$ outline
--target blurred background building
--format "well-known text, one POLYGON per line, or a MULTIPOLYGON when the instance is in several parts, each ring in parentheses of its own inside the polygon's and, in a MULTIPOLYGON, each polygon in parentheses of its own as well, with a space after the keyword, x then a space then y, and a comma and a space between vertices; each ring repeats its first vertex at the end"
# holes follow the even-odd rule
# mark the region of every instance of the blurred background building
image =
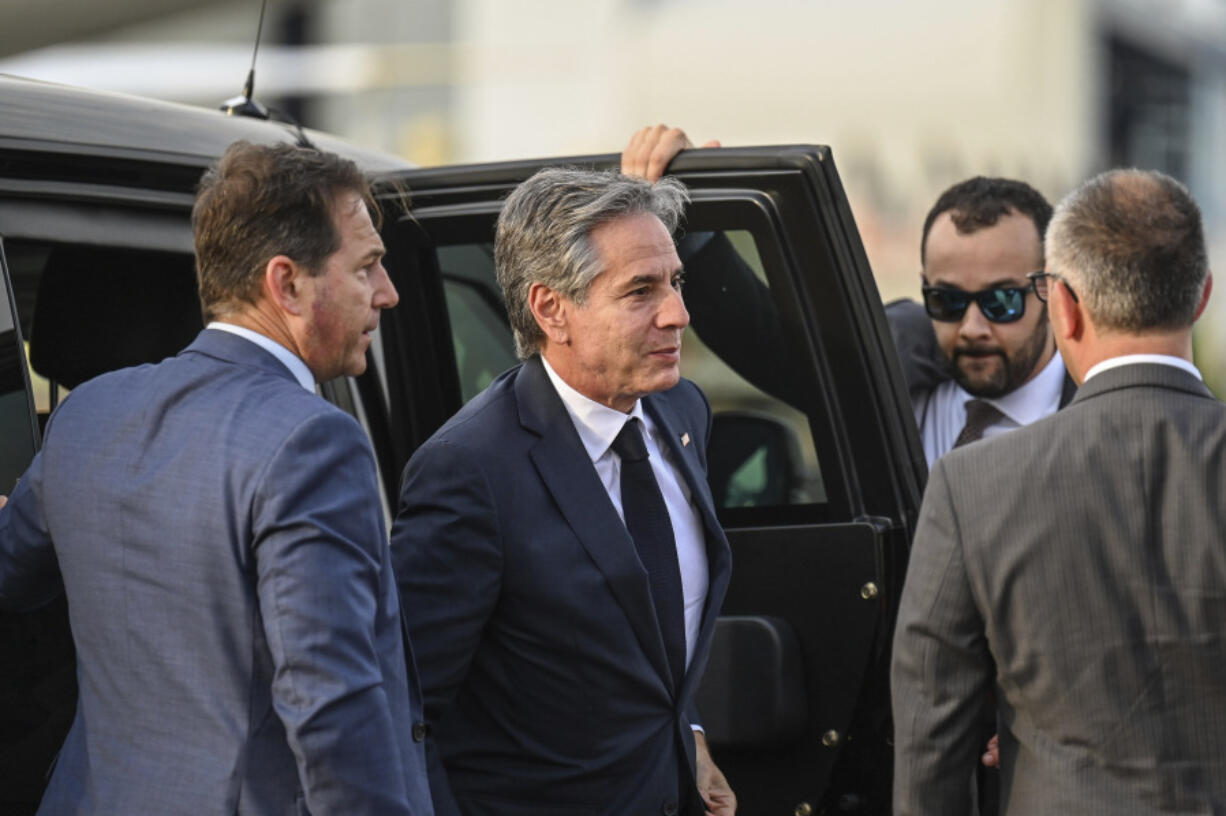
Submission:
MULTIPOLYGON (((818 143, 831 145, 884 298, 918 294, 918 231, 926 210, 948 184, 977 173, 1027 179, 1054 201, 1093 172, 1122 164, 1163 170, 1185 181, 1203 206, 1214 261, 1226 260, 1226 0, 703 0, 269 0, 257 67, 256 97, 306 124, 426 165, 620 150, 636 127, 659 122, 684 126, 698 144, 715 137, 727 144, 818 143)), ((0 8, 0 72, 211 106, 239 92, 250 64, 260 0, 6 0, 0 8)), ((1197 359, 1219 395, 1226 393, 1226 286, 1224 282, 1197 331, 1197 359)))

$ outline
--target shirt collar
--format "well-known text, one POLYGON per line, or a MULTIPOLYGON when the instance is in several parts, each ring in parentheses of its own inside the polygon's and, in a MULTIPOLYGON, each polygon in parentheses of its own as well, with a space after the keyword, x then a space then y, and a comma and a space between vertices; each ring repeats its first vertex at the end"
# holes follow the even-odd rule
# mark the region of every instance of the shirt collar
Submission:
POLYGON ((271 354, 286 367, 303 388, 315 393, 315 380, 305 362, 284 346, 264 335, 241 326, 220 321, 212 321, 205 327, 227 332, 244 338, 257 345, 271 354))
POLYGON ((641 400, 637 399, 630 414, 621 412, 590 399, 573 388, 558 375, 542 354, 540 359, 547 374, 573 421, 581 441, 591 460, 595 462, 605 454, 629 418, 638 418, 648 429, 652 427, 644 413, 641 400))
POLYGON ((1107 370, 1131 364, 1147 363, 1167 365, 1182 369, 1203 381, 1203 377, 1194 364, 1182 358, 1168 355, 1154 354, 1129 354, 1102 360, 1087 371, 1084 380, 1088 381, 1092 377, 1107 370))

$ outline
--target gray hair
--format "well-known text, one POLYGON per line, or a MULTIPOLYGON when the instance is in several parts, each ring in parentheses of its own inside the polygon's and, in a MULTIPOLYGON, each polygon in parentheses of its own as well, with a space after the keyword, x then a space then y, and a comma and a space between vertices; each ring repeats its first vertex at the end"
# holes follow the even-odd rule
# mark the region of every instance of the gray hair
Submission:
POLYGON ((532 284, 539 283, 582 306, 592 282, 603 270, 602 261, 589 239, 593 229, 625 215, 654 214, 671 234, 677 227, 690 196, 682 183, 669 177, 652 184, 643 179, 609 171, 593 171, 574 168, 550 168, 539 171, 516 188, 505 201, 497 225, 495 245, 495 270, 501 287, 520 359, 526 359, 539 351, 544 335, 531 312, 528 295, 532 284))
POLYGON ((1156 171, 1121 169, 1104 172, 1075 189, 1058 205, 1046 236, 1046 253, 1051 270, 1065 276, 1099 328, 1131 333, 1185 328, 1193 324, 1208 271, 1208 259, 1200 211, 1187 189, 1175 179, 1156 171))

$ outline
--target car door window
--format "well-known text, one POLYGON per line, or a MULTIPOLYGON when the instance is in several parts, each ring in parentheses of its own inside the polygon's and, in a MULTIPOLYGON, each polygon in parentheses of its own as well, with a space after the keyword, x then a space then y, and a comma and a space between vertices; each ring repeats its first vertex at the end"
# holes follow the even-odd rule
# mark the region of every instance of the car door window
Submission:
POLYGON ((517 363, 513 338, 498 285, 495 279, 492 244, 481 243, 439 247, 438 261, 451 328, 452 341, 462 398, 466 402, 490 384, 497 375, 517 363))
POLYGON ((814 397, 787 350, 804 337, 792 338, 773 294, 757 240, 750 230, 739 229, 722 232, 695 232, 681 240, 678 248, 687 272, 685 294, 692 321, 683 344, 683 374, 702 386, 712 405, 713 423, 708 455, 710 483, 718 506, 728 515, 754 508, 821 505, 827 498, 808 417, 814 397))
POLYGON ((9 239, 4 244, 33 383, 34 399, 42 423, 71 388, 99 374, 122 367, 160 360, 185 348, 202 326, 192 254, 173 251, 100 246, 43 240, 9 239))
POLYGON ((0 260, 0 268, 4 269, 3 279, 0 283, 0 495, 8 495, 33 457, 36 445, 36 430, 33 425, 30 392, 25 370, 23 346, 6 266, 0 260))

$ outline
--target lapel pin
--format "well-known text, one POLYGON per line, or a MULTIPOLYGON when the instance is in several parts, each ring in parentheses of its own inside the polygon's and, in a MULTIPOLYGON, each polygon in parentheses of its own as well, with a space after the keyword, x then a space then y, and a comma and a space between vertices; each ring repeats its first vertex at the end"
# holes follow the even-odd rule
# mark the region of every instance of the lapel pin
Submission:
POLYGON ((682 434, 681 439, 682 447, 687 446, 690 442, 690 436, 687 432, 682 434))

